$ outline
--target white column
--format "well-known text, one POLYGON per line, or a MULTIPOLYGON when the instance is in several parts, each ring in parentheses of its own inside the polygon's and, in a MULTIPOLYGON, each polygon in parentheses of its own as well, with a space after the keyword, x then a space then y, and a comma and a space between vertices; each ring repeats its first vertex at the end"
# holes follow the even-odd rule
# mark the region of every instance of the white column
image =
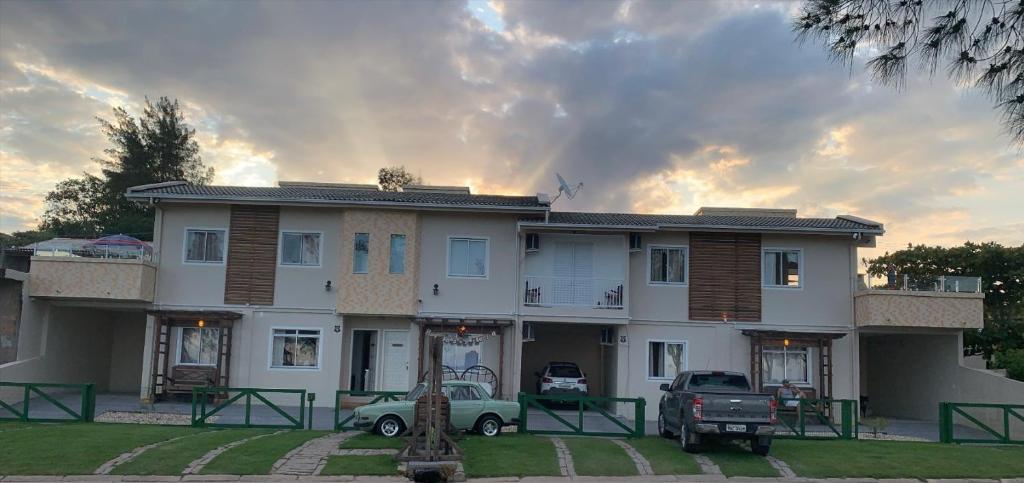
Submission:
POLYGON ((142 374, 140 383, 140 399, 143 404, 151 404, 153 401, 152 373, 153 369, 153 355, 156 348, 154 347, 155 337, 155 315, 146 314, 146 326, 144 342, 144 350, 142 364, 142 374))

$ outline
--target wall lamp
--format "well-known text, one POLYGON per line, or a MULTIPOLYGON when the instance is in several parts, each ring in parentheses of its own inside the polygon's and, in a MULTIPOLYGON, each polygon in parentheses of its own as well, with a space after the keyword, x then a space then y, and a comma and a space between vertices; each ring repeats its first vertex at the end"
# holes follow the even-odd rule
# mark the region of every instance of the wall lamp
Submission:
POLYGON ((433 286, 433 295, 437 296, 438 294, 439 296, 439 285, 435 283, 433 286))
POLYGON ((325 291, 331 291, 332 287, 332 283, 329 279, 325 284, 325 291))

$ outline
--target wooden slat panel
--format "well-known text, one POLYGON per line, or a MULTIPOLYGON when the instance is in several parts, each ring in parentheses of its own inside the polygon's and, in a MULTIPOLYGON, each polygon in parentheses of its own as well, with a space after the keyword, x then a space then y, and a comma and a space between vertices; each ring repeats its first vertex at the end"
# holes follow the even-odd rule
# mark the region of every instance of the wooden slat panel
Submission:
POLYGON ((275 206, 232 205, 224 301, 229 304, 273 305, 276 272, 279 208, 275 206))
POLYGON ((760 244, 760 234, 711 233, 690 233, 690 263, 689 316, 691 320, 723 321, 761 321, 760 244))

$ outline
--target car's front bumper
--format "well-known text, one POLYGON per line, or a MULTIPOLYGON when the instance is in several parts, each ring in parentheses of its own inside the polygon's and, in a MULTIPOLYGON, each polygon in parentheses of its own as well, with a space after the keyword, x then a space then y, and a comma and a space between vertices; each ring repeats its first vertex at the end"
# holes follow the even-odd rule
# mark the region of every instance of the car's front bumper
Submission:
POLYGON ((374 421, 368 418, 366 419, 361 419, 357 416, 352 426, 359 430, 368 431, 372 429, 374 425, 374 421))

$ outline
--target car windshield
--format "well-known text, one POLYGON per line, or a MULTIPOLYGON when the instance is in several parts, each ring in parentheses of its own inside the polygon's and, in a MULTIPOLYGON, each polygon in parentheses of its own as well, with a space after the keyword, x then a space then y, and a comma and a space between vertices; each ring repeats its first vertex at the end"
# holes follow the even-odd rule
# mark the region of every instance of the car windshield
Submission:
POLYGON ((689 385, 691 389, 695 389, 699 388, 703 389, 749 391, 749 386, 746 377, 742 375, 718 374, 695 374, 690 378, 689 385))
POLYGON ((573 365, 551 365, 547 374, 551 377, 566 378, 581 378, 582 376, 581 372, 577 366, 573 365))
POLYGON ((406 395, 405 400, 408 401, 415 401, 425 392, 426 388, 426 384, 421 383, 416 386, 406 395))

